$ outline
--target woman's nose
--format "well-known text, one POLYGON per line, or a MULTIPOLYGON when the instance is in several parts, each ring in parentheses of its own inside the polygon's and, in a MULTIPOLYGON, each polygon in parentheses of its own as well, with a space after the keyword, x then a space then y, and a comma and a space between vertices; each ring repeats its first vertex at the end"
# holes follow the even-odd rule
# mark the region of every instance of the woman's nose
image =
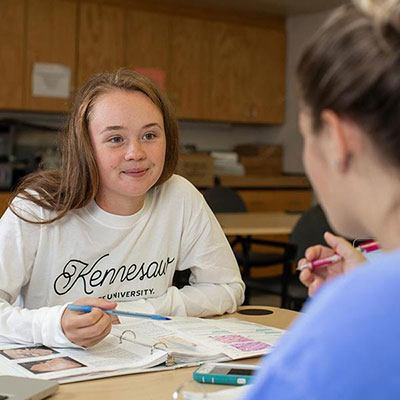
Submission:
POLYGON ((136 160, 136 161, 144 159, 146 156, 145 151, 144 153, 143 146, 139 143, 134 143, 129 145, 126 152, 125 157, 126 160, 136 160))

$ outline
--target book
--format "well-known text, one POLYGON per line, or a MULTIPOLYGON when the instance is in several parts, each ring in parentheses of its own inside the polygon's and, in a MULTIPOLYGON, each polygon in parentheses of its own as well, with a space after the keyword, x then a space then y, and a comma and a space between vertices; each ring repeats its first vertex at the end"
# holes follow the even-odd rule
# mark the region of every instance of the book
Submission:
POLYGON ((156 371, 197 365, 205 361, 227 361, 263 355, 271 351, 284 330, 239 320, 234 318, 216 319, 207 319, 187 317, 172 317, 171 321, 143 320, 139 319, 126 324, 114 325, 111 334, 98 344, 88 349, 78 348, 51 348, 44 346, 24 346, 16 344, 0 344, 0 374, 48 379, 56 379, 62 383, 93 379, 108 376, 121 375, 146 371, 156 371))

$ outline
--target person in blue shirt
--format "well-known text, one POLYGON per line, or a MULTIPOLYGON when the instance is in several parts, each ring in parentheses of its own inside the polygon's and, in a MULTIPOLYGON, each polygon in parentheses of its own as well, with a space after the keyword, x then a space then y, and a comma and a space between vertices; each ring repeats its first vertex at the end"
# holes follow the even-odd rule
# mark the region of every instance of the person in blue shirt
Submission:
MULTIPOLYGON (((361 261, 342 239, 328 235, 328 244, 344 257, 344 262, 312 271, 303 271, 302 278, 314 295, 272 354, 266 357, 254 382, 244 396, 245 400, 277 399, 282 400, 293 399, 311 400, 400 399, 400 169, 400 0, 362 0, 340 7, 319 30, 303 52, 297 72, 301 102, 299 120, 304 142, 303 157, 306 171, 333 229, 345 237, 376 238, 385 253, 358 268, 352 268, 361 261)), ((305 254, 308 261, 327 255, 328 248, 317 247, 305 254)))

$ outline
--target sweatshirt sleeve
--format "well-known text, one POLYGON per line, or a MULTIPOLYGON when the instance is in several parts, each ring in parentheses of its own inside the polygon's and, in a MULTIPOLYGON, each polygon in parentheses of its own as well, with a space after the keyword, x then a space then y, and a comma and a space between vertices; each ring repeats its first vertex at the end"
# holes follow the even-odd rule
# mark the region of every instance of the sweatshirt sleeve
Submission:
POLYGON ((244 285, 237 262, 227 239, 216 218, 200 193, 193 187, 193 192, 185 204, 186 211, 182 230, 180 247, 176 270, 191 270, 189 284, 181 289, 171 286, 162 296, 147 299, 141 303, 137 302, 132 302, 121 304, 124 309, 135 311, 152 312, 163 315, 171 315, 204 317, 235 312, 244 299, 244 285))
MULTIPOLYGON (((75 346, 65 336, 61 327, 61 318, 65 306, 44 307, 37 309, 28 309, 17 306, 15 302, 29 281, 40 238, 40 225, 25 222, 14 214, 8 208, 0 221, 0 342, 14 342, 24 344, 42 344, 53 347, 68 346, 75 346)), ((31 219, 35 212, 34 207, 27 209, 25 201, 17 200, 13 202, 21 213, 31 219)))
POLYGON ((183 233, 181 247, 181 254, 178 261, 177 270, 183 270, 190 269, 189 285, 179 290, 175 287, 170 287, 164 299, 154 308, 171 306, 172 310, 184 315, 204 317, 235 312, 244 299, 244 285, 237 262, 230 245, 216 218, 202 196, 200 195, 183 233), (178 306, 178 297, 182 305, 178 306))

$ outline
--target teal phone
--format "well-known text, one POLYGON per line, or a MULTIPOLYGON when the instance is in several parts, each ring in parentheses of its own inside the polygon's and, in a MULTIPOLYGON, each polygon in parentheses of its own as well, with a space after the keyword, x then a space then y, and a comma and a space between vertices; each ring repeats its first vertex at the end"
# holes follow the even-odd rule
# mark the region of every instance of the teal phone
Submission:
POLYGON ((194 380, 203 383, 209 383, 231 385, 244 385, 250 383, 251 380, 254 374, 260 367, 256 365, 244 364, 239 364, 217 363, 208 362, 201 365, 194 371, 193 376, 194 380))

